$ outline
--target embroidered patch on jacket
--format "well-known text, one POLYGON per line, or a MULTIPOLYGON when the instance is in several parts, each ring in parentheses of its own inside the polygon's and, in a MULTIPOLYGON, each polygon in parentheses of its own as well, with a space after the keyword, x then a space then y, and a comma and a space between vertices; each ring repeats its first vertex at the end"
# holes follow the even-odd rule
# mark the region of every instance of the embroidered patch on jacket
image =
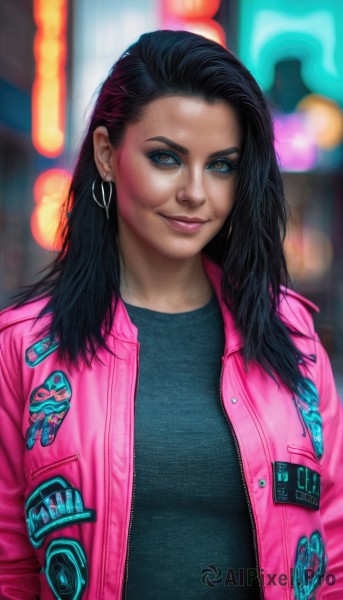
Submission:
POLYGON ((30 540, 32 544, 35 548, 39 548, 43 543, 46 536, 53 531, 69 526, 76 523, 93 522, 96 520, 96 514, 94 510, 85 508, 81 494, 77 489, 72 487, 68 481, 61 477, 56 477, 46 481, 37 487, 28 498, 25 504, 27 526, 30 540))
POLYGON ((72 391, 68 380, 62 371, 56 371, 51 373, 44 383, 40 386, 34 389, 30 397, 30 402, 29 411, 30 415, 29 420, 30 425, 27 430, 25 437, 27 450, 31 450, 34 446, 35 442, 39 439, 42 446, 47 446, 53 443, 56 437, 57 433, 65 418, 69 410, 72 391))
MULTIPOLYGON (((322 418, 319 411, 319 397, 318 392, 313 382, 308 379, 304 379, 310 389, 309 390, 304 386, 300 384, 298 395, 294 399, 299 415, 309 434, 317 460, 323 457, 323 429, 322 418)), ((304 431, 303 436, 307 435, 304 431)))
POLYGON ((319 510, 320 506, 320 474, 313 470, 303 465, 293 463, 276 461, 272 463, 273 469, 273 481, 274 503, 289 503, 305 507, 314 510, 319 510))
POLYGON ((38 341, 29 347, 25 352, 25 361, 28 366, 32 368, 41 363, 44 359, 58 348, 58 340, 57 336, 48 336, 38 341))
POLYGON ((305 536, 300 539, 297 546, 294 573, 294 596, 295 600, 315 600, 315 589, 321 581, 325 573, 326 563, 325 547, 321 536, 319 532, 314 532, 309 539, 305 536))
POLYGON ((79 542, 71 538, 62 538, 52 540, 47 549, 46 558, 45 574, 50 587, 57 600, 80 600, 82 597, 88 582, 88 569, 86 556, 84 551, 79 542))

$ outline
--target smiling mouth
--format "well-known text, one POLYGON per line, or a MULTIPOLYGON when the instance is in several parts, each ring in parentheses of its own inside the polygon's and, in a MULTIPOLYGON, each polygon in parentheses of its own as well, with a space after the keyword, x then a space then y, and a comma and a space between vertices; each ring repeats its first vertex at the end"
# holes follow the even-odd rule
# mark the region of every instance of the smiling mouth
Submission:
POLYGON ((171 217, 167 217, 163 215, 160 215, 164 220, 169 227, 175 231, 186 234, 196 233, 205 225, 206 221, 198 220, 182 220, 179 218, 171 217))
POLYGON ((162 217, 180 222, 191 223, 204 223, 207 221, 206 220, 198 218, 192 218, 185 216, 168 216, 161 214, 162 217))

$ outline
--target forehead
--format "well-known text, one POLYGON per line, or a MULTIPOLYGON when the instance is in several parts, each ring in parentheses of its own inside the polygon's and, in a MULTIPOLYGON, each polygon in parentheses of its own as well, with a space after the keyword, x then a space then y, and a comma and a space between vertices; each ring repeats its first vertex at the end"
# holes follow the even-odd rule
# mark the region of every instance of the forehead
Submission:
POLYGON ((186 145, 192 140, 196 143, 204 142, 212 146, 220 144, 240 144, 241 133, 238 119, 234 109, 230 104, 220 100, 211 102, 195 96, 188 96, 175 95, 156 99, 146 105, 143 113, 138 121, 127 126, 126 139, 140 141, 158 135, 163 135, 186 145))

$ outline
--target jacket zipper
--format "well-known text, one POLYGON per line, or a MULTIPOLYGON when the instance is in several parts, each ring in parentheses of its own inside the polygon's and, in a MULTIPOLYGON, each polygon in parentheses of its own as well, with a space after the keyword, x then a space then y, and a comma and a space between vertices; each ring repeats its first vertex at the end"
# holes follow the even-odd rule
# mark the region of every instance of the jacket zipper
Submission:
MULTIPOLYGON (((238 442, 235 431, 229 418, 223 403, 222 394, 222 386, 223 364, 225 360, 223 357, 222 362, 219 389, 221 406, 233 437, 237 453, 239 465, 240 468, 243 486, 247 502, 248 510, 251 522, 252 529, 253 535, 253 543, 256 563, 257 575, 260 573, 258 552, 257 545, 257 538, 255 520, 253 514, 250 498, 246 482, 241 454, 238 442)), ((258 576, 258 580, 260 592, 260 596, 261 600, 265 598, 261 583, 258 576)))
MULTIPOLYGON (((126 561, 126 565, 125 572, 126 570, 125 581, 125 585, 124 596, 125 600, 127 599, 127 585, 128 579, 129 557, 129 547, 133 516, 133 510, 135 498, 135 445, 133 439, 133 483, 132 498, 130 514, 128 534, 127 547, 126 561)), ((139 356, 140 344, 138 341, 137 366, 137 373, 135 390, 134 401, 134 417, 136 410, 136 401, 138 389, 139 379, 139 356)))

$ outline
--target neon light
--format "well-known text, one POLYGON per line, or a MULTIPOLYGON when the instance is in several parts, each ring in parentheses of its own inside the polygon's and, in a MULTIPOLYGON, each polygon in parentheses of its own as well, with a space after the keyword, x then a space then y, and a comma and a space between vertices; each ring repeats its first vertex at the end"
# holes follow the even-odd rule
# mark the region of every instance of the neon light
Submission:
POLYGON ((300 172, 311 170, 316 166, 318 156, 317 148, 313 137, 307 128, 304 118, 296 113, 288 115, 279 115, 274 118, 275 144, 275 148, 279 159, 280 167, 283 171, 300 172))
POLYGON ((273 53, 274 64, 270 61, 264 66, 265 80, 269 88, 272 83, 274 74, 273 67, 276 61, 295 53, 304 60, 303 75, 306 82, 310 84, 314 70, 318 64, 331 75, 337 77, 337 70, 334 61, 335 35, 333 16, 324 10, 310 13, 301 17, 290 17, 277 11, 260 11, 256 16, 254 41, 252 45, 252 57, 262 57, 267 51, 273 53), (296 48, 297 42, 301 47, 296 48))
POLYGON ((291 58, 298 58, 302 63, 302 74, 305 85, 315 93, 323 93, 342 103, 343 99, 342 77, 343 73, 343 37, 339 31, 343 16, 343 3, 339 0, 312 0, 308 3, 297 0, 289 0, 283 2, 275 0, 241 0, 239 4, 239 56, 264 89, 269 89, 273 83, 275 64, 279 61, 291 58))
POLYGON ((188 21, 183 21, 182 23, 178 23, 175 28, 185 30, 201 35, 222 45, 225 47, 226 45, 226 38, 225 33, 223 29, 220 24, 215 21, 211 19, 198 19, 200 20, 188 21))
POLYGON ((69 172, 58 169, 52 169, 42 173, 37 179, 34 185, 34 199, 37 205, 31 217, 31 231, 36 242, 43 247, 49 250, 58 250, 61 246, 61 241, 58 236, 58 228, 60 223, 62 206, 66 198, 68 189, 71 181, 71 176, 69 172))
POLYGON ((184 30, 199 34, 220 44, 226 47, 226 37, 224 29, 218 22, 211 18, 218 10, 220 6, 220 0, 166 0, 160 4, 162 28, 173 30, 184 30))
POLYGON ((318 146, 324 149, 331 149, 340 145, 343 139, 343 114, 336 102, 320 95, 310 94, 301 100, 297 108, 304 116, 305 122, 308 129, 312 134, 318 146))
POLYGON ((197 18, 206 18, 213 17, 219 9, 221 0, 167 0, 166 4, 166 8, 169 13, 179 17, 190 19, 197 18))
POLYGON ((34 42, 34 53, 36 65, 36 70, 32 93, 32 139, 34 147, 43 155, 52 158, 57 156, 63 151, 65 138, 66 76, 65 72, 66 52, 66 36, 67 4, 66 0, 34 0, 34 19, 37 26, 37 31, 34 42))

